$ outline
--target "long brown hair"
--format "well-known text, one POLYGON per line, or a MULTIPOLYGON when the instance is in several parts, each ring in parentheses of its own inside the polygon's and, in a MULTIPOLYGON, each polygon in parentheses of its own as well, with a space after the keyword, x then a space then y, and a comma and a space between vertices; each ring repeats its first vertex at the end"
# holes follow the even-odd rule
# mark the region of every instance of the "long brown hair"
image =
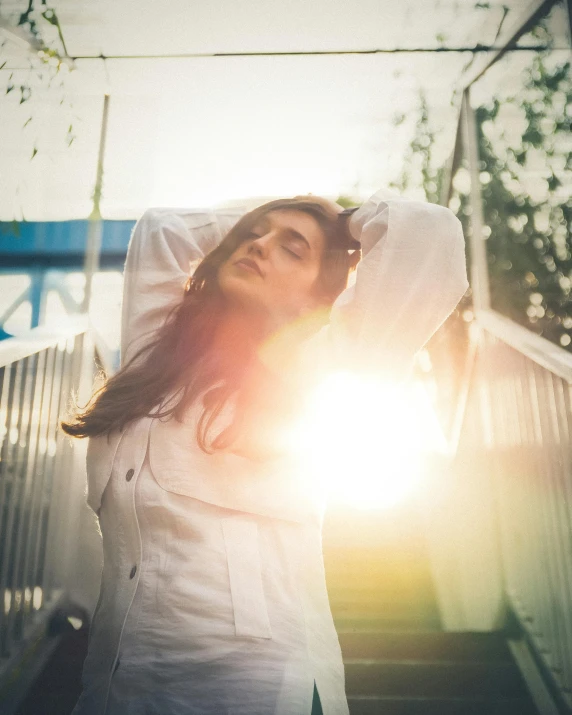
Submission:
POLYGON ((232 395, 236 393, 242 406, 247 402, 240 390, 247 384, 256 384, 260 395, 271 384, 272 377, 257 358, 255 346, 248 338, 234 340, 232 353, 214 339, 225 314, 225 301, 218 286, 218 270, 244 240, 261 217, 272 210, 295 209, 311 215, 319 224, 326 238, 317 284, 317 292, 321 304, 328 308, 347 285, 348 277, 360 258, 359 244, 349 233, 346 214, 341 214, 321 198, 308 195, 270 201, 244 214, 228 232, 220 244, 204 257, 186 283, 181 302, 171 310, 151 341, 136 352, 129 361, 96 390, 82 409, 75 403, 72 419, 59 423, 68 435, 79 438, 108 434, 115 429, 123 430, 127 423, 144 416, 160 418, 173 415, 180 423, 186 411, 202 393, 204 408, 197 426, 197 442, 207 454, 225 447, 240 421, 240 409, 236 413, 231 428, 222 431, 209 445, 206 438, 214 421, 232 395), (162 411, 151 411, 162 406, 167 396, 171 405, 162 411))

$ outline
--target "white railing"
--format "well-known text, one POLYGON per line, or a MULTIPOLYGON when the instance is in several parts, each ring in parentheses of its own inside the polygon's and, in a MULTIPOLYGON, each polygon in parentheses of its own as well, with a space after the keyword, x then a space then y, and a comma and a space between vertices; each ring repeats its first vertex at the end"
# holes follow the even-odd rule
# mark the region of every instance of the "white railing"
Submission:
POLYGON ((473 341, 456 424, 451 433, 456 451, 448 496, 437 515, 448 526, 432 535, 442 541, 434 546, 435 569, 446 559, 451 567, 438 585, 444 627, 451 630, 490 630, 505 627, 509 607, 570 708, 572 698, 572 355, 492 310, 477 311, 478 334, 473 341))
POLYGON ((83 440, 72 440, 58 427, 73 390, 85 395, 92 381, 94 348, 86 316, 78 316, 62 332, 39 327, 22 336, 0 342, 0 711, 11 700, 22 670, 32 667, 33 653, 45 636, 50 616, 68 600, 82 526, 78 517, 85 499, 83 440))
MULTIPOLYGON (((441 495, 428 505, 427 530, 433 572, 443 625, 448 630, 491 630, 516 626, 520 641, 525 643, 550 695, 564 709, 572 706, 572 354, 490 308, 487 256, 482 228, 483 220, 475 117, 469 99, 470 85, 488 69, 481 64, 465 87, 454 150, 447 171, 448 182, 441 201, 447 204, 451 195, 450 181, 463 157, 471 175, 470 218, 471 287, 474 317, 465 344, 465 366, 448 413, 443 413, 454 458, 443 470, 441 495)), ((512 43, 554 3, 531 2, 520 19, 520 27, 511 27, 507 36, 512 43)), ((450 380, 436 369, 431 379, 450 393, 450 380)), ((438 344, 430 358, 438 367, 445 359, 438 344)), ((490 62, 500 59, 501 51, 490 62)))

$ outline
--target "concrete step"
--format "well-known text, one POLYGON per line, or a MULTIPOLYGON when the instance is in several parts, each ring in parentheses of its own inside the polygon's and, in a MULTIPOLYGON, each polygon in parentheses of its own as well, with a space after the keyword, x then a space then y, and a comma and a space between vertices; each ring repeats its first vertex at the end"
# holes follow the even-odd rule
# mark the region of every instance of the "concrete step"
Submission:
POLYGON ((477 699, 455 698, 432 698, 392 697, 355 697, 348 697, 350 715, 538 715, 538 712, 530 700, 526 698, 477 699))
POLYGON ((381 632, 392 633, 404 631, 414 633, 419 632, 423 633, 429 630, 440 631, 440 624, 438 618, 429 615, 419 614, 414 615, 408 614, 407 617, 401 618, 393 617, 390 613, 386 617, 362 618, 352 616, 345 618, 334 613, 333 618, 337 632, 349 632, 360 634, 375 632, 381 632))
POLYGON ((381 599, 377 600, 361 600, 358 598, 350 600, 343 600, 330 598, 330 604, 332 612, 341 617, 348 617, 354 612, 358 618, 387 617, 388 614, 399 617, 406 617, 407 615, 425 612, 427 607, 432 604, 428 598, 424 602, 419 599, 406 598, 399 600, 390 601, 381 599))
POLYGON ((392 545, 346 546, 327 547, 323 545, 324 561, 331 561, 333 565, 348 566, 355 564, 369 568, 374 568, 382 563, 389 564, 399 564, 423 563, 427 562, 427 553, 424 544, 408 541, 400 545, 390 544, 392 545))
POLYGON ((339 581, 340 586, 356 585, 370 587, 375 583, 386 584, 416 585, 426 579, 430 573, 430 563, 428 558, 424 553, 392 552, 373 550, 364 557, 363 553, 352 550, 343 550, 339 553, 333 552, 324 553, 324 563, 327 576, 330 581, 339 581))
POLYGON ((514 663, 499 662, 495 663, 470 662, 454 663, 449 660, 428 662, 423 660, 391 661, 360 659, 345 659, 346 690, 347 696, 380 696, 430 698, 438 698, 495 699, 523 697, 527 691, 522 676, 514 663))
POLYGON ((338 636, 344 658, 351 659, 361 658, 387 660, 446 661, 459 663, 470 662, 503 663, 513 663, 512 654, 501 632, 443 632, 439 631, 393 632, 362 632, 338 630, 338 636))

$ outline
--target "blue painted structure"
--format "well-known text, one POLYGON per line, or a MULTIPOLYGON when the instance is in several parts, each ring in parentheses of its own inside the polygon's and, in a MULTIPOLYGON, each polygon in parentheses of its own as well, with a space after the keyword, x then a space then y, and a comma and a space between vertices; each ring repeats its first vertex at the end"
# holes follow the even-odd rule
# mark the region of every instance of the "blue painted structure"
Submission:
MULTIPOLYGON (((0 282, 2 275, 26 275, 30 277, 30 284, 0 316, 0 340, 11 335, 4 331, 3 325, 24 300, 29 300, 32 308, 31 328, 36 327, 43 322, 43 310, 48 290, 57 289, 64 304, 71 312, 80 309, 60 280, 53 276, 55 270, 59 275, 83 269, 89 220, 72 220, 67 221, 31 222, 0 222, 0 282), (47 280, 49 271, 51 278, 47 280)), ((100 259, 100 270, 122 270, 131 233, 135 224, 135 220, 103 220, 100 259)))
MULTIPOLYGON (((41 264, 62 267, 78 260, 77 265, 83 265, 83 260, 87 238, 89 220, 73 220, 57 222, 0 222, 0 264, 3 270, 24 265, 26 261, 41 264)), ((124 260, 132 228, 135 224, 135 220, 122 220, 118 221, 104 220, 102 224, 101 265, 110 260, 114 262, 124 260)))

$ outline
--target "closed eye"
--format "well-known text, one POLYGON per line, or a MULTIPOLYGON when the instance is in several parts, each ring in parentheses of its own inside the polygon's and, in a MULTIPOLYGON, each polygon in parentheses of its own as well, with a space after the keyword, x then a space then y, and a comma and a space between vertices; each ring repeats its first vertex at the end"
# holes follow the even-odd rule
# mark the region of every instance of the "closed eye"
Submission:
POLYGON ((283 246, 282 248, 288 253, 295 257, 296 259, 301 260, 302 258, 303 257, 299 255, 287 248, 283 246))

